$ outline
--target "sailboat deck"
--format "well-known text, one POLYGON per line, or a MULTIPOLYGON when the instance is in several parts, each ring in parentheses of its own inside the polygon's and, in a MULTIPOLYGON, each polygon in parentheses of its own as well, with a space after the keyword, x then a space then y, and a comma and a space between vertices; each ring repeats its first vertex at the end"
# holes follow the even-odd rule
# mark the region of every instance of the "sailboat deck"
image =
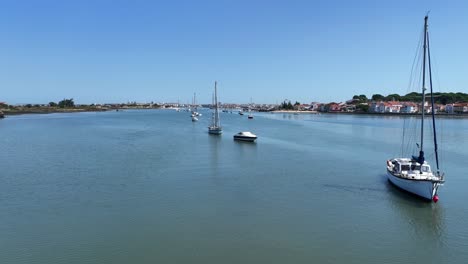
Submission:
POLYGON ((387 162, 387 168, 388 172, 397 177, 412 180, 431 181, 443 182, 443 177, 437 175, 432 172, 429 164, 425 161, 422 165, 416 161, 408 158, 397 158, 387 162))

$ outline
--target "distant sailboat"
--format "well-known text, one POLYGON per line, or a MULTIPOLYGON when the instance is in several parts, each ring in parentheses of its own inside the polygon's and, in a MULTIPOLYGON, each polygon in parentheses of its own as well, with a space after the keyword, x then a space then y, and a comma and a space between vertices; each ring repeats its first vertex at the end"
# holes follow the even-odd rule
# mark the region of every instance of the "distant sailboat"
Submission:
POLYGON ((435 112, 432 82, 431 61, 429 45, 428 22, 428 16, 426 16, 424 26, 423 60, 422 71, 422 93, 421 116, 421 121, 420 143, 417 145, 419 149, 419 155, 408 158, 394 158, 387 161, 387 176, 390 182, 402 189, 409 192, 429 200, 436 202, 438 201, 438 189, 444 182, 444 173, 441 172, 439 167, 438 150, 436 131, 435 112), (423 146, 424 142, 424 129, 426 78, 426 71, 428 72, 431 97, 431 103, 432 109, 431 113, 432 121, 434 150, 436 165, 436 172, 433 172, 429 164, 425 159, 423 146), (428 68, 425 67, 427 62, 428 68))
POLYGON ((251 113, 251 109, 253 105, 252 102, 252 98, 250 98, 250 103, 248 111, 249 112, 248 119, 253 119, 253 114, 251 113))
POLYGON ((192 104, 192 112, 190 116, 192 118, 192 122, 197 122, 198 120, 197 115, 198 117, 197 110, 197 109, 195 105, 196 99, 196 95, 197 94, 193 93, 192 104))
POLYGON ((191 118, 192 122, 194 122, 198 121, 197 115, 198 117, 199 115, 197 111, 196 102, 196 93, 194 93, 194 96, 192 100, 192 107, 191 118))
POLYGON ((212 122, 211 126, 208 127, 208 132, 211 134, 218 134, 216 135, 222 134, 222 128, 220 124, 219 110, 217 96, 217 82, 215 81, 214 101, 214 110, 212 118, 212 122))

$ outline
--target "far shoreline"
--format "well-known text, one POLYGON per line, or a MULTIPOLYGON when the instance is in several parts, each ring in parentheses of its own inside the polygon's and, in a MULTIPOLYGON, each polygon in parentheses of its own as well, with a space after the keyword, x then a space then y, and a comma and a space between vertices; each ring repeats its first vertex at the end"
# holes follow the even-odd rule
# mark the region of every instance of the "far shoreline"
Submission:
MULTIPOLYGON (((156 108, 132 107, 130 108, 49 108, 31 109, 11 110, 3 109, 3 117, 30 114, 43 114, 66 113, 102 112, 114 111, 135 110, 171 110, 177 108, 156 108)), ((422 114, 414 113, 379 113, 357 112, 322 112, 310 110, 300 111, 302 110, 275 110, 271 111, 265 111, 274 114, 302 114, 325 115, 346 115, 388 117, 420 117, 422 114)), ((456 114, 441 113, 436 114, 436 118, 468 118, 468 114, 456 114)), ((431 117, 429 115, 425 117, 431 117)))
POLYGON ((302 114, 300 113, 305 114, 316 114, 320 113, 317 111, 307 110, 303 111, 297 110, 274 110, 269 112, 274 113, 295 113, 302 114))
MULTIPOLYGON (((326 112, 310 111, 288 110, 276 110, 274 111, 270 111, 270 113, 276 113, 281 114, 279 113, 302 114, 314 114, 337 115, 356 115, 375 116, 379 116, 386 117, 390 116, 411 117, 419 117, 422 115, 419 113, 380 113, 358 112, 326 112)), ((458 114, 438 113, 440 114, 435 114, 436 118, 442 117, 447 118, 468 118, 468 114, 458 114)), ((430 117, 429 113, 426 117, 430 117)))
POLYGON ((45 114, 64 113, 73 113, 94 112, 102 112, 111 110, 109 109, 59 109, 61 110, 55 109, 36 109, 28 110, 30 109, 26 110, 16 110, 10 111, 6 110, 2 110, 5 117, 10 116, 22 115, 27 114, 45 114))

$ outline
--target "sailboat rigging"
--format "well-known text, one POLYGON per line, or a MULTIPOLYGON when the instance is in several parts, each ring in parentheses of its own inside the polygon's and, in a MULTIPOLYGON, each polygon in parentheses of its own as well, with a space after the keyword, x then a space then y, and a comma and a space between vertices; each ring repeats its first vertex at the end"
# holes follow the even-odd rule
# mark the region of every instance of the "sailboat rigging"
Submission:
POLYGON ((438 193, 438 189, 445 182, 444 175, 440 170, 438 154, 438 148, 436 132, 435 112, 433 90, 429 40, 428 27, 428 16, 425 16, 424 29, 423 57, 422 74, 422 91, 421 114, 421 120, 420 141, 417 145, 419 149, 419 155, 408 158, 395 158, 387 161, 387 176, 390 182, 402 189, 426 199, 436 202, 439 200, 438 193), (436 172, 431 171, 431 167, 425 158, 424 147, 424 133, 425 129, 424 125, 426 98, 426 70, 429 74, 429 84, 431 96, 431 112, 433 132, 434 151, 436 163, 436 172))
POLYGON ((212 117, 212 123, 208 128, 209 135, 210 134, 218 134, 216 135, 222 134, 222 128, 220 124, 219 109, 218 105, 217 92, 217 83, 215 80, 214 97, 214 103, 213 101, 214 107, 214 111, 212 117))

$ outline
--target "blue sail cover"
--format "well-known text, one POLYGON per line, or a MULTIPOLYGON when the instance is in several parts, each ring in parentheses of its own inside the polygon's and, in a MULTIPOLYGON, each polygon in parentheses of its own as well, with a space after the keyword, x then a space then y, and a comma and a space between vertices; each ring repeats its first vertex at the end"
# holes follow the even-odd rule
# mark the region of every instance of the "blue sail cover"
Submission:
POLYGON ((419 154, 418 158, 417 156, 412 156, 412 159, 416 161, 420 164, 423 164, 425 160, 424 156, 424 152, 422 151, 420 151, 419 154))

